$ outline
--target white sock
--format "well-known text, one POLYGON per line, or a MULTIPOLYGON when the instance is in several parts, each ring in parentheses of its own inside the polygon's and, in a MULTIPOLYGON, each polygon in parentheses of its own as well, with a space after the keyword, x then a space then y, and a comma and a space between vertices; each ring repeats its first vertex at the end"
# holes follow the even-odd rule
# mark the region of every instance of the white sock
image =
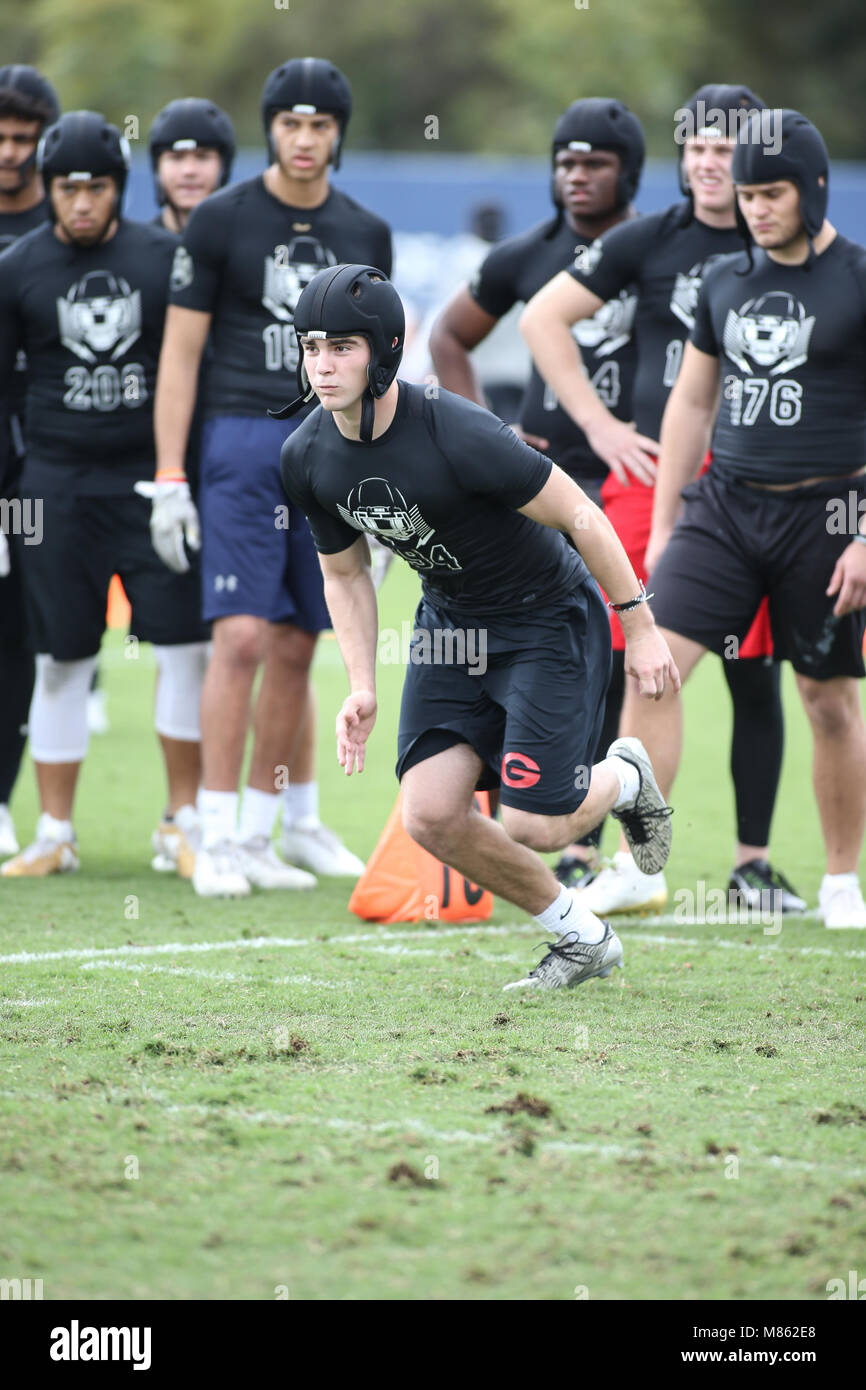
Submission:
POLYGON ((280 804, 280 792, 270 793, 246 786, 242 796, 238 837, 242 844, 254 837, 263 836, 270 841, 280 804))
POLYGON ((825 873, 822 880, 821 889, 826 889, 859 887, 859 879, 856 871, 851 871, 846 873, 834 874, 825 873))
POLYGON ((544 931, 554 934, 557 938, 567 933, 572 932, 583 941, 594 943, 601 940, 605 931, 605 924, 589 910, 581 905, 576 894, 563 886, 552 904, 534 919, 544 931))
POLYGON ((615 772, 619 782, 620 793, 612 809, 618 811, 631 808, 636 801, 640 788, 640 778, 638 770, 634 765, 617 755, 604 759, 599 766, 604 767, 609 767, 615 772))
POLYGON ((40 815, 37 827, 37 838, 46 839, 60 843, 71 842, 74 838, 74 833, 71 821, 67 820, 58 820, 45 811, 40 815))
POLYGON ((221 840, 237 840, 237 816, 238 796, 237 792, 225 792, 206 789, 202 787, 198 793, 198 807, 202 829, 202 843, 204 848, 209 849, 221 840))
POLYGON ((282 790, 284 825, 289 826, 303 820, 308 823, 308 828, 319 823, 318 784, 314 781, 306 783, 293 783, 282 790))

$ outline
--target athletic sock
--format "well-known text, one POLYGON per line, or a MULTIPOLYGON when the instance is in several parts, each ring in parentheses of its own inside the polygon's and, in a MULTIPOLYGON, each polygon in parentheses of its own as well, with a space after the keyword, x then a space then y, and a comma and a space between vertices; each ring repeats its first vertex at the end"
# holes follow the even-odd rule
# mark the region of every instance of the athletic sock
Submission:
POLYGON ((70 820, 58 820, 46 812, 42 812, 39 818, 37 830, 38 837, 61 843, 72 842, 75 838, 72 824, 70 820))
POLYGON ((210 790, 202 787, 198 793, 198 808, 201 819, 203 848, 208 849, 223 840, 235 840, 237 836, 237 818, 238 796, 237 792, 227 792, 210 790))
POLYGON ((851 871, 846 873, 834 874, 825 873, 822 880, 821 889, 832 889, 837 887, 854 888, 859 887, 859 877, 857 871, 851 871))
POLYGON ((302 820, 313 826, 319 823, 318 784, 314 781, 304 783, 293 783, 282 790, 284 825, 290 826, 302 820))
POLYGON ((280 792, 269 793, 248 786, 244 790, 241 800, 240 819, 238 837, 242 844, 255 837, 263 836, 270 841, 280 804, 280 792))
POLYGON ((599 767, 609 767, 616 773, 619 783, 620 791, 612 810, 617 811, 630 808, 634 805, 640 790, 640 776, 637 768, 633 764, 617 755, 603 760, 599 767))
POLYGON ((605 924, 589 910, 581 905, 573 891, 563 887, 551 905, 541 913, 536 915, 534 919, 544 931, 555 934, 558 938, 568 933, 581 940, 592 944, 601 940, 605 931, 605 924))

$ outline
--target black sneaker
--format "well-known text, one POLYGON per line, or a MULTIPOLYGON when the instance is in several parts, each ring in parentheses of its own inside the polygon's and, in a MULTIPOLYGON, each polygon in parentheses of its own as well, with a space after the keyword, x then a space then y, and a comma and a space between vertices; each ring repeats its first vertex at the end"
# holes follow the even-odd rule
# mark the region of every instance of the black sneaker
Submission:
POLYGON ((575 932, 569 932, 556 943, 548 942, 549 952, 527 976, 504 986, 504 990, 528 987, 551 989, 575 986, 595 977, 607 978, 614 967, 622 969, 622 944, 607 922, 605 924, 605 933, 600 942, 590 943, 577 939, 575 932))
POLYGON ((728 885, 729 905, 733 910, 756 910, 779 911, 783 913, 803 913, 806 909, 806 901, 799 897, 788 880, 766 860, 754 859, 732 870, 728 885))
POLYGON ((553 869, 555 877, 563 886, 571 888, 584 888, 594 881, 599 872, 599 866, 575 855, 563 854, 553 869))
POLYGON ((643 874, 656 874, 662 870, 670 854, 672 835, 670 820, 672 809, 667 806, 656 781, 648 754, 640 741, 633 737, 621 737, 614 741, 607 750, 607 757, 618 756, 635 767, 639 776, 639 791, 633 807, 610 812, 622 825, 626 839, 637 867, 643 874))

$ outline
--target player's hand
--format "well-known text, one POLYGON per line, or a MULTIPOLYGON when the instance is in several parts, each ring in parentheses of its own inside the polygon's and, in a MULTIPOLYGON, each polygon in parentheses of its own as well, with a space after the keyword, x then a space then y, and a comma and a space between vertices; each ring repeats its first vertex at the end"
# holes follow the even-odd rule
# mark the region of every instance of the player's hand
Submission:
POLYGON ((651 575, 667 544, 673 531, 673 527, 659 528, 654 527, 651 531, 644 558, 644 567, 648 575, 651 575))
POLYGON ((522 441, 540 452, 546 452, 549 448, 549 440, 543 437, 535 435, 525 432, 519 424, 513 423, 508 426, 522 441))
POLYGON ((681 678, 666 641, 657 628, 653 625, 638 633, 631 635, 626 634, 625 663, 625 672, 638 680, 640 695, 653 700, 660 699, 669 684, 675 693, 681 689, 681 678))
POLYGON ((7 577, 10 573, 11 567, 10 554, 8 541, 5 533, 0 528, 0 579, 7 577))
POLYGON ((177 573, 185 573, 191 568, 184 544, 196 552, 201 546, 199 517, 186 479, 168 479, 135 483, 134 491, 153 502, 150 523, 151 537, 155 551, 166 566, 177 573))
POLYGON ((837 562, 826 592, 828 597, 838 593, 838 598, 833 610, 834 617, 841 618, 866 606, 866 545, 852 541, 842 553, 837 562))
POLYGON ((656 441, 637 433, 635 426, 605 414, 597 423, 591 423, 585 432, 589 445, 608 467, 621 484, 628 485, 630 474, 649 487, 654 484, 657 472, 656 460, 660 446, 656 441))
POLYGON ((339 764, 344 768, 346 775, 350 776, 355 769, 360 773, 364 768, 366 743, 375 723, 377 711, 376 695, 369 691, 355 691, 345 699, 336 720, 337 754, 339 764))

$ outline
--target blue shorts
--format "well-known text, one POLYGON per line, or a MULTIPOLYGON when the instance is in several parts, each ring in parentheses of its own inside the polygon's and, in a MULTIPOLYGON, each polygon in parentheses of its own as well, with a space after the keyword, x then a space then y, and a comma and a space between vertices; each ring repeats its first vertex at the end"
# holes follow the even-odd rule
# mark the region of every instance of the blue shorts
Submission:
POLYGON ((206 621, 237 615, 252 615, 273 622, 287 622, 314 634, 330 626, 318 556, 306 517, 287 501, 280 478, 280 454, 282 443, 295 425, 267 418, 219 416, 206 419, 202 430, 199 502, 202 531, 202 609, 206 621))

